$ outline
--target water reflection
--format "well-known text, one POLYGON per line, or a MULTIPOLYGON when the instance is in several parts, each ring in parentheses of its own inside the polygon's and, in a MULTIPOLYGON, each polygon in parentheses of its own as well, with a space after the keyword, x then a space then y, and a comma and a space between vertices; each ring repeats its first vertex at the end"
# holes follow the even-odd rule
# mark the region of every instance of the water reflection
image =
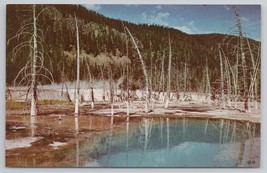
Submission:
POLYGON ((164 122, 164 118, 160 118, 160 138, 162 142, 163 140, 163 130, 164 122))
POLYGON ((222 130, 224 125, 224 121, 223 118, 220 122, 220 133, 219 144, 221 144, 222 136, 223 131, 222 130))
POLYGON ((209 119, 207 119, 205 125, 204 133, 204 137, 206 137, 207 130, 209 123, 209 119))
POLYGON ((125 165, 127 168, 128 164, 128 151, 129 137, 129 126, 130 120, 129 122, 129 117, 127 117, 126 122, 126 147, 125 151, 126 153, 125 165))
POLYGON ((167 131, 166 129, 167 133, 167 153, 169 149, 169 135, 170 137, 169 132, 170 134, 169 129, 169 118, 166 118, 166 125, 167 131))
POLYGON ((139 139, 139 144, 142 149, 141 148, 140 153, 139 166, 141 166, 145 157, 148 146, 148 144, 151 134, 153 122, 153 119, 143 118, 140 124, 139 125, 140 134, 139 139), (142 147, 143 145, 143 149, 142 147))
POLYGON ((186 131, 186 127, 187 123, 185 118, 183 118, 183 138, 185 141, 186 134, 185 136, 186 131))
POLYGON ((104 167, 233 167, 248 166, 247 163, 258 153, 255 140, 259 138, 259 125, 252 123, 241 123, 237 121, 221 120, 194 120, 183 118, 178 120, 167 118, 142 118, 139 123, 139 128, 136 128, 136 123, 129 123, 129 119, 126 123, 125 134, 120 134, 114 133, 111 126, 107 142, 104 145, 101 153, 96 156, 89 156, 95 158, 100 165, 104 167))
POLYGON ((243 165, 243 158, 245 147, 245 139, 244 141, 245 130, 244 132, 245 128, 244 130, 245 127, 243 127, 243 129, 241 133, 242 133, 241 138, 240 151, 239 152, 238 161, 237 165, 243 165))
POLYGON ((108 148, 107 146, 108 150, 108 153, 107 151, 108 154, 107 153, 108 156, 107 162, 106 166, 108 167, 109 166, 110 158, 110 153, 112 144, 113 130, 113 116, 111 116, 111 120, 109 134, 108 141, 107 145, 108 143, 108 148))
POLYGON ((231 139, 230 141, 233 142, 235 142, 236 134, 236 121, 234 121, 233 124, 232 132, 231 139))

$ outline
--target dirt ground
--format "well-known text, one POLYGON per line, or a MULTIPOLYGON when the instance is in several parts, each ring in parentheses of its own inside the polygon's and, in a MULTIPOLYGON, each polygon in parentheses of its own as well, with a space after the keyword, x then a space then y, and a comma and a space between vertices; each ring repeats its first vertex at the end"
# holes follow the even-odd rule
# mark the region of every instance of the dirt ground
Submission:
MULTIPOLYGON (((29 116, 29 110, 23 106, 15 105, 18 103, 7 103, 6 108, 6 143, 10 142, 14 142, 24 137, 40 137, 29 143, 30 147, 16 147, 12 149, 6 149, 6 166, 11 167, 30 167, 34 166, 45 167, 75 167, 84 164, 89 161, 85 153, 79 154, 79 163, 77 163, 77 157, 76 153, 77 145, 83 145, 84 141, 88 140, 92 140, 92 147, 102 141, 96 136, 107 135, 110 129, 111 116, 110 115, 110 107, 108 103, 96 103, 93 110, 89 105, 81 106, 78 121, 78 127, 76 126, 75 119, 73 112, 74 108, 73 103, 63 103, 39 103, 38 114, 35 118, 29 116)), ((223 119, 230 119, 260 123, 260 113, 255 111, 252 113, 246 113, 235 110, 227 110, 219 109, 209 105, 191 102, 183 103, 179 103, 171 102, 169 107, 166 110, 163 103, 154 103, 155 109, 147 114, 143 113, 143 106, 141 102, 132 103, 130 113, 131 121, 135 121, 141 117, 157 117, 161 116, 168 117, 189 117, 200 118, 223 119)), ((115 103, 114 109, 114 132, 122 130, 120 125, 126 123, 126 106, 122 103, 115 103)))

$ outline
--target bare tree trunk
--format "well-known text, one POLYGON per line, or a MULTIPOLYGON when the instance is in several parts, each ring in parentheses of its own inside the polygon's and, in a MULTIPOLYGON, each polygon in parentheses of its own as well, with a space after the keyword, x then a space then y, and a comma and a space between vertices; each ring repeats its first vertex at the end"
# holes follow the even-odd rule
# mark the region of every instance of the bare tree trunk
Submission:
POLYGON ((151 54, 150 61, 150 75, 149 86, 150 84, 149 89, 149 100, 153 99, 152 98, 153 87, 152 83, 153 79, 152 81, 153 73, 153 68, 152 63, 153 59, 152 61, 152 56, 151 54))
POLYGON ((78 137, 79 133, 79 122, 78 117, 75 117, 75 133, 76 147, 76 167, 79 167, 79 161, 80 159, 79 160, 80 152, 79 141, 78 137))
MULTIPOLYGON (((127 60, 127 68, 126 66, 127 70, 126 68, 127 72, 127 75, 126 73, 127 77, 127 116, 131 115, 130 114, 130 103, 129 98, 130 100, 129 84, 129 64, 127 60)), ((127 53, 127 58, 128 56, 128 41, 126 41, 127 53)))
POLYGON ((127 27, 125 27, 125 28, 129 34, 136 49, 139 56, 139 58, 141 62, 142 66, 145 79, 146 83, 145 87, 146 89, 146 95, 145 108, 145 112, 148 113, 148 107, 149 97, 148 99, 149 95, 149 82, 148 78, 147 71, 144 61, 137 45, 134 39, 134 38, 131 33, 127 27))
POLYGON ((100 67, 101 75, 101 79, 103 82, 103 89, 102 98, 103 102, 107 101, 105 100, 106 90, 104 76, 104 71, 102 67, 100 67))
MULTIPOLYGON (((258 89, 260 81, 260 74, 257 70, 256 72, 256 75, 257 77, 255 81, 255 104, 254 102, 255 106, 255 109, 258 109, 258 100, 257 102, 258 96, 258 89)), ((258 62, 259 66, 258 64, 259 67, 257 68, 260 68, 260 64, 261 58, 260 59, 261 53, 260 55, 261 50, 260 52, 261 48, 261 45, 259 45, 258 52, 258 62)))
POLYGON ((109 67, 110 72, 109 73, 109 78, 110 92, 110 97, 111 111, 111 125, 113 126, 114 109, 114 85, 113 76, 112 69, 113 68, 109 67))
POLYGON ((33 25, 34 29, 33 40, 34 47, 33 45, 33 57, 32 68, 32 72, 31 91, 31 110, 30 115, 32 116, 36 116, 37 114, 37 90, 36 73, 37 55, 37 32, 36 15, 35 4, 33 4, 33 25))
POLYGON ((207 100, 208 104, 210 104, 211 92, 210 81, 209 76, 208 65, 207 56, 206 58, 206 86, 207 100))
MULTIPOLYGON (((231 106, 230 103, 231 99, 230 101, 230 95, 232 95, 233 93, 234 99, 234 108, 237 108, 237 104, 238 88, 238 78, 237 80, 238 75, 236 75, 236 74, 238 70, 238 68, 236 64, 234 67, 234 69, 232 68, 230 63, 228 57, 225 56, 225 54, 224 53, 225 63, 226 74, 227 80, 227 85, 228 97, 228 101, 229 107, 231 106), (233 91, 232 89, 231 80, 232 79, 233 87, 233 91), (231 78, 231 74, 233 74, 232 75, 232 78, 231 78), (230 74, 230 72, 232 73, 230 74), (230 93, 232 94, 229 94, 230 93)), ((238 64, 238 58, 236 63, 237 64, 238 64)))
POLYGON ((243 37, 242 24, 241 26, 240 15, 238 10, 235 5, 234 7, 233 5, 233 9, 236 17, 237 23, 236 25, 239 33, 239 45, 241 56, 242 69, 242 73, 243 91, 243 96, 245 99, 245 111, 248 111, 249 97, 247 82, 247 73, 246 60, 244 48, 243 37))
MULTIPOLYGON (((129 63, 127 60, 126 67, 126 78, 127 82, 126 86, 127 84, 126 88, 127 92, 126 105, 127 109, 126 107, 127 111, 126 109, 127 114, 126 112, 127 116, 127 124, 129 120, 130 108, 130 99, 129 84, 129 63)), ((128 42, 127 32, 123 22, 122 23, 124 30, 124 32, 126 36, 126 55, 128 59, 129 57, 128 42)))
POLYGON ((227 61, 227 59, 228 58, 224 57, 225 65, 225 72, 227 87, 227 101, 228 107, 231 107, 231 98, 230 100, 231 92, 231 78, 229 70, 230 67, 228 66, 230 66, 227 61))
POLYGON ((90 83, 91 83, 90 86, 91 84, 90 88, 91 102, 91 109, 94 109, 94 93, 92 84, 92 80, 90 83))
POLYGON ((91 98, 88 100, 91 100, 91 109, 95 108, 94 107, 94 97, 93 84, 92 73, 91 75, 90 65, 86 59, 85 61, 85 65, 86 63, 87 71, 89 76, 90 88, 90 92, 89 90, 90 94, 89 94, 91 98))
POLYGON ((180 98, 179 94, 180 90, 180 87, 179 82, 180 84, 179 79, 179 66, 177 62, 176 69, 176 98, 178 102, 179 100, 179 96, 180 98))
POLYGON ((258 96, 258 82, 259 78, 256 78, 255 83, 255 87, 254 91, 255 93, 254 98, 255 96, 254 104, 254 108, 257 109, 258 109, 258 100, 257 102, 258 96))
POLYGON ((80 81, 80 59, 79 44, 79 33, 77 19, 75 14, 76 29, 77 45, 77 78, 75 92, 75 113, 74 111, 75 116, 78 116, 79 108, 79 97, 80 81))
POLYGON ((159 88, 159 94, 162 90, 163 96, 164 99, 164 94, 165 90, 164 86, 165 82, 164 77, 165 75, 164 70, 164 66, 165 54, 165 50, 163 53, 161 67, 160 82, 159 86, 160 90, 159 88))
POLYGON ((185 61, 184 67, 185 65, 184 74, 184 94, 187 90, 187 62, 185 61))
POLYGON ((234 88, 234 103, 235 101, 234 107, 237 108, 237 104, 239 92, 238 81, 238 71, 239 61, 239 57, 237 54, 236 58, 235 73, 233 74, 234 88))
MULTIPOLYGON (((251 48, 249 40, 247 38, 247 43, 249 50, 250 55, 253 69, 251 76, 251 81, 249 89, 249 95, 251 95, 251 97, 250 97, 254 103, 255 110, 256 109, 258 109, 257 101, 256 97, 257 99, 257 86, 258 88, 257 78, 258 74, 257 76, 258 71, 259 61, 255 63, 255 60, 254 55, 251 48)), ((248 111, 250 111, 249 109, 248 111)))
POLYGON ((165 108, 168 108, 168 106, 170 99, 171 82, 171 63, 172 63, 171 61, 172 57, 171 46, 170 35, 169 37, 169 57, 168 72, 168 79, 167 94, 167 98, 165 106, 165 108))
POLYGON ((91 109, 94 109, 94 96, 93 83, 92 76, 90 72, 90 69, 89 71, 90 75, 89 73, 90 77, 90 88, 91 102, 91 109))
POLYGON ((222 63, 223 59, 222 61, 221 48, 219 44, 219 52, 220 64, 221 78, 221 83, 220 81, 221 85, 220 84, 221 92, 221 100, 223 109, 225 109, 225 103, 224 88, 224 78, 223 65, 223 61, 222 63))
POLYGON ((14 85, 16 85, 16 82, 20 76, 22 77, 18 83, 18 86, 24 85, 29 86, 27 92, 26 96, 26 100, 28 100, 28 94, 31 95, 31 101, 30 116, 35 116, 38 114, 37 105, 37 85, 42 82, 38 80, 37 76, 43 77, 53 83, 53 78, 52 74, 49 69, 44 66, 44 59, 45 53, 42 45, 43 41, 42 37, 43 33, 37 24, 38 17, 44 10, 44 9, 37 13, 36 12, 36 6, 34 3, 32 6, 32 16, 28 19, 24 20, 21 25, 15 36, 12 37, 7 40, 7 47, 9 44, 9 42, 16 38, 17 38, 20 43, 12 48, 12 55, 17 56, 19 51, 24 52, 25 48, 29 48, 29 54, 27 58, 29 58, 26 63, 19 71, 17 75, 14 80, 14 85), (25 41, 20 42, 21 37, 25 41))
POLYGON ((70 102, 71 102, 71 101, 68 89, 66 82, 66 78, 64 72, 65 71, 64 68, 64 63, 63 65, 63 69, 61 75, 61 80, 62 86, 61 95, 63 99, 65 97, 66 100, 70 102), (64 85, 66 90, 64 93, 64 85))
POLYGON ((36 123, 36 116, 31 116, 30 119, 31 135, 31 137, 34 137, 36 132, 36 126, 37 128, 36 123))

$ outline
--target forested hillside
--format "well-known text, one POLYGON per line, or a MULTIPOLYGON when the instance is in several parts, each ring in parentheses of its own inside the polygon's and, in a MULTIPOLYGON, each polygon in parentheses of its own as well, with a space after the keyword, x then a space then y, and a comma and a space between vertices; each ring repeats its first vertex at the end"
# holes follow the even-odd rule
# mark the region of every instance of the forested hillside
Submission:
MULTIPOLYGON (((81 79, 85 80, 94 79, 107 79, 112 71, 112 77, 116 80, 125 75, 127 64, 129 64, 129 78, 131 89, 144 88, 144 81, 141 64, 139 60, 135 48, 126 32, 124 27, 128 28, 136 40, 148 71, 150 86, 152 90, 161 90, 167 87, 167 74, 169 54, 169 37, 170 41, 172 58, 171 69, 171 91, 199 91, 203 92, 214 89, 216 91, 221 87, 221 75, 219 45, 220 43, 223 56, 225 60, 223 63, 225 74, 228 73, 230 84, 227 83, 227 76, 223 77, 228 88, 232 86, 237 79, 230 76, 238 76, 242 74, 241 69, 235 75, 234 66, 238 68, 241 64, 241 59, 237 58, 241 51, 238 49, 239 37, 219 34, 190 35, 175 29, 156 25, 139 24, 139 25, 109 18, 95 12, 91 11, 80 5, 37 5, 36 9, 38 16, 36 21, 39 32, 39 36, 42 42, 38 43, 38 47, 43 49, 44 65, 51 73, 52 80, 57 83, 76 80, 76 34, 74 16, 77 15, 80 37, 81 79)), ((14 80, 21 69, 27 63, 30 52, 27 46, 18 48, 18 45, 23 46, 23 42, 26 36, 13 38, 24 24, 28 20, 32 20, 32 16, 31 5, 7 5, 7 28, 6 32, 7 36, 6 61, 7 85, 14 85, 14 80)), ((244 42, 247 48, 245 52, 246 56, 247 83, 253 81, 251 75, 257 75, 258 84, 256 92, 260 93, 260 73, 253 74, 255 63, 260 61, 260 43, 246 38, 244 42), (252 63, 251 56, 254 58, 252 63)), ((39 82, 46 85, 50 80, 40 77, 39 82)), ((27 80, 23 82, 15 84, 27 85, 27 80)), ((243 82, 236 83, 241 88, 243 82)), ((23 77, 18 76, 16 81, 23 77)))

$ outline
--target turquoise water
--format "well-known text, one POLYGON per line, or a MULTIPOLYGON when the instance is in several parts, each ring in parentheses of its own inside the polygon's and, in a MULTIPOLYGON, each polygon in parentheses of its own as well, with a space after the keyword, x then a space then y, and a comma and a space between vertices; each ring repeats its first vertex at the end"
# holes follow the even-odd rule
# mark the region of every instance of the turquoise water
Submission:
POLYGON ((249 156, 248 151, 253 151, 253 139, 260 135, 258 133, 259 125, 251 123, 242 123, 234 121, 220 120, 213 121, 209 120, 179 119, 159 118, 157 119, 142 119, 138 122, 132 123, 130 122, 125 124, 125 133, 121 134, 116 134, 111 131, 109 136, 103 141, 104 152, 94 156, 98 165, 102 167, 235 167, 243 165, 249 160, 249 156))

